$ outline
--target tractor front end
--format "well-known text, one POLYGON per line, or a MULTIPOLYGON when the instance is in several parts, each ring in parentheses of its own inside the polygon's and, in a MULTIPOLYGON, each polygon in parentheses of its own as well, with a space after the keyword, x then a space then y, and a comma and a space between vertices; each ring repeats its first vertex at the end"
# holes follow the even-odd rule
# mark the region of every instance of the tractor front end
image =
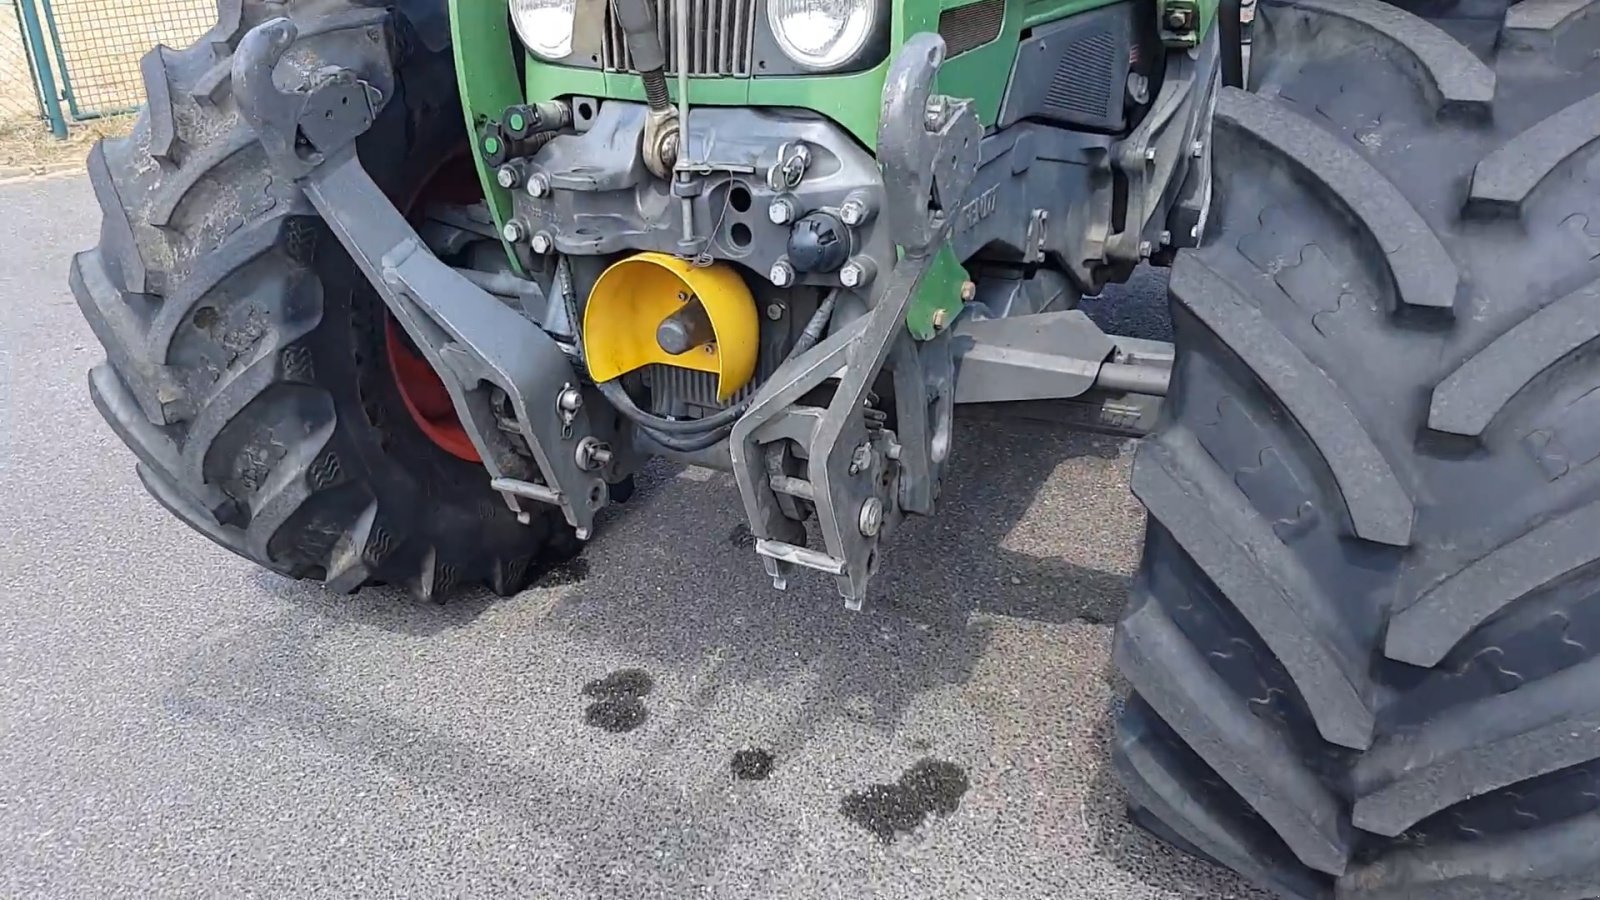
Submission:
POLYGON ((581 534, 617 482, 654 455, 733 471, 763 563, 780 587, 796 565, 832 574, 851 608, 860 605, 884 535, 907 513, 931 513, 949 455, 954 404, 1069 399, 1106 388, 1088 413, 1106 427, 1138 430, 1165 384, 1164 349, 1105 337, 1072 308, 1080 295, 1128 274, 1140 260, 1196 242, 1204 219, 1209 104, 1217 77, 1217 41, 1201 39, 1214 10, 1205 4, 1063 0, 1049 5, 986 0, 945 8, 917 2, 753 0, 513 0, 508 11, 491 2, 452 4, 457 72, 490 222, 503 243, 517 290, 500 294, 551 338, 574 370, 562 393, 561 468, 520 482, 495 477, 509 501, 558 502, 581 534), (815 523, 822 547, 808 546, 807 521, 815 523))

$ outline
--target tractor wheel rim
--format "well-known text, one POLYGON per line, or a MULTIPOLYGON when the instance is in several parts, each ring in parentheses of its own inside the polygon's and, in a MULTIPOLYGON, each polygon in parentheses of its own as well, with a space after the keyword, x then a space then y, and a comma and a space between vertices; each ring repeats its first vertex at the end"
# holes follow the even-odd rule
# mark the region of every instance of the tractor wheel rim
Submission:
POLYGON ((432 442, 455 457, 471 463, 481 463, 481 457, 456 414, 453 402, 442 380, 429 363, 410 343, 392 315, 386 320, 386 344, 389 366, 402 400, 416 425, 432 442))
MULTIPOLYGON (((441 378, 411 342, 391 312, 386 310, 386 348, 391 373, 402 400, 416 425, 436 446, 464 461, 481 465, 481 457, 455 412, 454 404, 441 378)), ((409 216, 414 210, 427 208, 429 202, 442 198, 463 202, 483 199, 469 152, 464 151, 444 159, 421 183, 406 203, 403 211, 409 216)))

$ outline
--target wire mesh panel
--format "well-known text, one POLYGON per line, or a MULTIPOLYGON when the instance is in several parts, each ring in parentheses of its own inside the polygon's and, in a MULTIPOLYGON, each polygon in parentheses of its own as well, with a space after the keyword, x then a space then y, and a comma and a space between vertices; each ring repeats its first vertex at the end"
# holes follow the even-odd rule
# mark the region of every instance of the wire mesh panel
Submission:
POLYGON ((35 68, 26 37, 17 0, 0 0, 0 129, 40 118, 44 114, 39 98, 35 68))
POLYGON ((143 55, 158 43, 180 48, 190 45, 217 21, 217 0, 36 0, 44 8, 59 50, 59 61, 64 73, 60 87, 73 117, 81 119, 131 110, 144 102, 139 64, 143 55))

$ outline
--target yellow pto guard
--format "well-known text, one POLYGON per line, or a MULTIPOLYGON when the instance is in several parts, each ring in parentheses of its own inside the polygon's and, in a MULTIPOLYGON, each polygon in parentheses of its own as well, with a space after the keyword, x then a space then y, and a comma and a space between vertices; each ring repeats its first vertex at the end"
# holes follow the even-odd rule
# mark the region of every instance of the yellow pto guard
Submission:
POLYGON ((759 320, 753 296, 734 268, 720 261, 704 268, 665 253, 645 252, 621 260, 608 268, 595 283, 584 314, 583 338, 591 377, 598 383, 608 381, 653 363, 717 374, 719 400, 726 400, 745 385, 754 373, 759 347, 759 320), (691 311, 701 324, 709 321, 709 332, 682 352, 674 353, 662 346, 668 319, 683 318, 684 311, 691 311), (697 302, 699 309, 686 309, 697 302))

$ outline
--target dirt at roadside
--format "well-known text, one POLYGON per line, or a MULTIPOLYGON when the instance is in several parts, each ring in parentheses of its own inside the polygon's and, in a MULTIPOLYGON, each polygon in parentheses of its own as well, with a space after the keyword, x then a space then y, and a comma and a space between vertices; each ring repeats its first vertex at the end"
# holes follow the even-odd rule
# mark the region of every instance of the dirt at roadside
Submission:
POLYGON ((123 136, 131 129, 135 116, 126 115, 93 120, 71 126, 67 140, 56 140, 44 123, 25 119, 0 123, 0 180, 49 174, 65 170, 81 169, 88 152, 95 142, 103 138, 123 136))

